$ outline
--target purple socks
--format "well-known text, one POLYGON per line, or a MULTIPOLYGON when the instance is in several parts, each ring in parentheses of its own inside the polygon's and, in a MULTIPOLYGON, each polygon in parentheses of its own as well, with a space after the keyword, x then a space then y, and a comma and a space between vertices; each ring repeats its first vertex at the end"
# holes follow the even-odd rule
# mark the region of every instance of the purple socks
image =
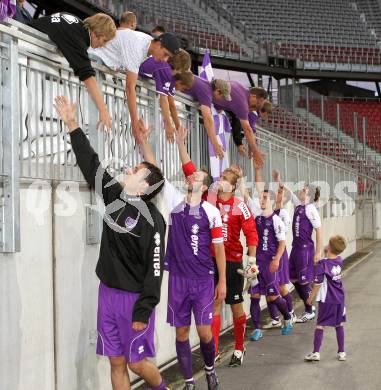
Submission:
POLYGON ((200 349, 204 360, 205 366, 205 370, 208 371, 213 371, 214 369, 215 350, 215 346, 214 339, 212 336, 212 339, 207 343, 200 341, 200 349))
POLYGON ((306 304, 307 299, 310 297, 311 292, 311 288, 309 284, 300 284, 297 282, 294 283, 295 288, 298 293, 298 294, 303 301, 305 306, 305 310, 306 312, 311 314, 313 312, 312 307, 311 305, 306 304))
POLYGON ((261 307, 260 309, 260 299, 258 298, 251 298, 250 310, 252 322, 254 327, 254 329, 260 329, 261 307))
POLYGON ((163 379, 162 382, 159 386, 153 387, 150 389, 155 390, 166 390, 166 385, 163 379))
POLYGON ((316 328, 315 330, 314 339, 314 348, 313 353, 318 352, 319 354, 321 346, 323 338, 324 331, 321 329, 316 328))
POLYGON ((291 316, 288 310, 286 301, 285 300, 285 299, 280 296, 278 296, 272 303, 276 306, 279 311, 283 316, 285 320, 290 320, 291 318, 291 316))
POLYGON ((336 329, 336 335, 338 347, 338 352, 345 352, 344 345, 344 327, 342 326, 337 326, 336 329))
POLYGON ((278 321, 279 319, 279 312, 277 307, 273 302, 269 302, 268 300, 267 304, 270 317, 274 320, 278 321))
POLYGON ((176 340, 176 349, 178 360, 181 370, 181 371, 186 382, 194 383, 192 365, 192 354, 189 339, 183 342, 176 340))
POLYGON ((283 299, 286 301, 288 312, 291 313, 293 312, 293 302, 292 297, 290 293, 286 294, 288 295, 283 296, 283 299))

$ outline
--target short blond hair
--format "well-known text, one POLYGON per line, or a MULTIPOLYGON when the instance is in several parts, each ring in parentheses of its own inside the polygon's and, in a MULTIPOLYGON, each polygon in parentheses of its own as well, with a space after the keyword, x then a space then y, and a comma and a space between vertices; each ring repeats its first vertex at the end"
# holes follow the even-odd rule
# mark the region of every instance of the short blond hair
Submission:
POLYGON ((136 15, 132 12, 131 11, 127 11, 123 13, 120 18, 120 24, 128 25, 137 23, 137 19, 136 15))
POLYGON ((95 33, 98 37, 102 36, 105 37, 105 40, 108 41, 112 40, 116 35, 116 26, 114 21, 109 15, 102 13, 98 13, 87 18, 83 21, 84 27, 90 31, 95 33))
POLYGON ((337 235, 333 236, 332 236, 329 241, 329 247, 332 253, 336 255, 338 255, 342 253, 346 248, 347 244, 346 240, 343 236, 337 235))
POLYGON ((265 113, 271 114, 269 113, 271 113, 273 108, 272 104, 269 100, 265 100, 262 105, 260 109, 260 112, 265 113))
POLYGON ((189 71, 189 70, 191 66, 191 58, 188 52, 183 49, 180 49, 180 51, 169 59, 168 62, 172 67, 173 69, 177 71, 184 72, 189 71))

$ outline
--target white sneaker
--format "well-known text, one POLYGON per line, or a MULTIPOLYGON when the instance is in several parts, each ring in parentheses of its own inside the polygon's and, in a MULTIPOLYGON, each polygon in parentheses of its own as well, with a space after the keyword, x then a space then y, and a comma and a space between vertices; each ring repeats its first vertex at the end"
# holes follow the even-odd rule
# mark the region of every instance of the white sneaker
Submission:
POLYGON ((344 352, 339 352, 337 355, 338 360, 341 361, 346 361, 346 353, 344 352))
POLYGON ((298 318, 297 317, 296 323, 304 323, 315 318, 315 312, 310 313, 304 312, 302 316, 298 318))
POLYGON ((279 318, 278 320, 273 320, 267 324, 263 326, 263 329, 268 329, 266 330, 270 329, 281 328, 282 324, 282 322, 279 318))
POLYGON ((304 357, 304 361, 308 362, 319 361, 320 361, 320 353, 316 352, 314 352, 309 354, 304 357))
POLYGON ((297 317, 295 313, 296 312, 292 312, 291 314, 290 312, 292 324, 295 324, 297 321, 297 317))

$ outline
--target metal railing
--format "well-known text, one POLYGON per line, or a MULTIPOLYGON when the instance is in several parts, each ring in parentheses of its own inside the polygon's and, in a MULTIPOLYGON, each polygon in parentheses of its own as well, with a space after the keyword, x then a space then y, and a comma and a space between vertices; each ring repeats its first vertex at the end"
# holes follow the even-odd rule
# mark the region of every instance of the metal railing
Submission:
MULTIPOLYGON (((62 181, 83 181, 70 145, 70 139, 53 109, 53 98, 62 93, 78 103, 78 121, 102 160, 106 160, 108 167, 118 172, 124 165, 134 165, 141 160, 131 133, 129 116, 124 95, 124 75, 112 72, 94 63, 98 80, 113 120, 112 130, 107 134, 96 130, 98 112, 82 83, 74 76, 66 61, 57 51, 46 36, 28 27, 13 21, 9 24, 0 24, 0 54, 2 88, 0 93, 1 105, 0 137, 0 173, 3 202, 1 206, 2 226, 1 251, 10 252, 19 250, 19 224, 20 202, 19 183, 22 178, 62 181)), ((260 147, 266 154, 265 178, 271 181, 271 169, 276 168, 280 169, 285 180, 294 182, 326 180, 333 188, 339 180, 357 181, 358 173, 344 165, 301 146, 260 127, 257 136, 260 147)), ((151 140, 156 157, 168 179, 173 180, 181 179, 181 166, 177 148, 166 141, 162 121, 158 96, 152 83, 139 81, 137 91, 139 113, 153 129, 151 140)), ((206 133, 200 121, 198 106, 187 97, 176 95, 176 104, 181 122, 189 129, 188 149, 194 162, 200 166, 210 166, 206 133)), ((250 161, 239 156, 233 145, 230 149, 230 161, 241 164, 249 182, 253 183, 253 173, 250 161)), ((90 244, 98 241, 94 232, 88 235, 90 244)), ((364 177, 365 188, 372 179, 364 177)), ((99 229, 96 223, 91 229, 99 229)))

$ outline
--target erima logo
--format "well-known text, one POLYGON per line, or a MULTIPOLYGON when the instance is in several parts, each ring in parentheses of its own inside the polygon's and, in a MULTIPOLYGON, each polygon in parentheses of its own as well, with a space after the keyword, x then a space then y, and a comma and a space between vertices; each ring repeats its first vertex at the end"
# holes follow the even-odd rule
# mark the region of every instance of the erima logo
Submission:
POLYGON ((144 346, 139 346, 138 351, 139 354, 142 354, 144 351, 144 346))
POLYGON ((198 245, 199 239, 197 235, 199 231, 199 226, 196 224, 194 224, 191 229, 192 233, 193 233, 191 236, 191 245, 194 255, 198 256, 198 245))
POLYGON ((234 300, 239 300, 239 295, 237 294, 235 295, 234 296, 234 300))
POLYGON ((269 290, 270 293, 273 293, 274 291, 273 287, 272 289, 271 287, 269 290))
POLYGON ((338 264, 337 266, 332 267, 332 270, 331 271, 333 275, 332 280, 337 281, 335 280, 340 280, 341 278, 341 268, 338 264))
POLYGON ((211 313, 213 312, 209 313, 209 319, 212 319, 213 317, 213 313, 211 313))
POLYGON ((160 269, 160 246, 161 240, 160 235, 157 231, 154 236, 154 244, 155 242, 154 253, 153 261, 154 275, 156 277, 160 277, 161 272, 160 269))

